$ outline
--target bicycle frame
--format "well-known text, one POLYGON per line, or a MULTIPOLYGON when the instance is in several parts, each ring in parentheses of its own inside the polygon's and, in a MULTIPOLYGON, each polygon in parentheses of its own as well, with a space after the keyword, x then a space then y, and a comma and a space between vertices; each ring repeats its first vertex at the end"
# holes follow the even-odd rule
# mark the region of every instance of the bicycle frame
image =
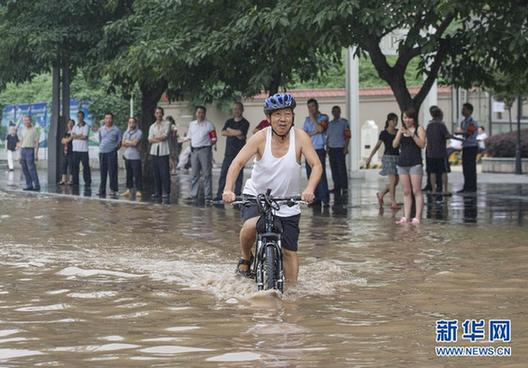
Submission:
POLYGON ((281 229, 277 230, 275 226, 276 219, 273 211, 280 210, 280 203, 283 202, 290 206, 301 201, 300 197, 284 198, 272 198, 270 188, 265 194, 260 194, 254 198, 242 198, 238 203, 244 205, 251 203, 256 203, 261 217, 259 221, 261 225, 257 225, 257 232, 255 246, 255 261, 252 269, 258 290, 262 290, 271 288, 283 291, 284 285, 283 257, 281 239, 281 229), (267 276, 265 271, 268 272, 267 276))
POLYGON ((265 286, 264 273, 264 267, 266 255, 266 251, 268 247, 273 247, 277 256, 276 259, 277 265, 276 263, 277 278, 275 282, 275 288, 282 292, 284 285, 283 259, 281 240, 281 234, 274 231, 273 227, 275 219, 271 206, 266 206, 261 214, 264 222, 265 232, 260 233, 257 231, 255 250, 255 256, 254 271, 258 290, 264 290, 265 286))

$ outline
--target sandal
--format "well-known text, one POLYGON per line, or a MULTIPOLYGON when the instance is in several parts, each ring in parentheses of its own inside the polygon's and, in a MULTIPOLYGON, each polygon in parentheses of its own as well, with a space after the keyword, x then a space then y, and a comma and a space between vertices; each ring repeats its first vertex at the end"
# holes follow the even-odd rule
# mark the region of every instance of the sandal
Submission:
POLYGON ((411 222, 411 224, 416 225, 420 224, 421 223, 420 219, 416 218, 413 218, 411 222))
POLYGON ((378 191, 376 194, 376 196, 378 200, 379 206, 382 207, 384 206, 384 202, 383 197, 378 191))
POLYGON ((251 270, 251 266, 253 262, 254 258, 252 254, 249 261, 245 259, 241 258, 240 258, 238 262, 236 271, 237 275, 249 278, 253 278, 253 274, 251 270), (240 265, 246 265, 248 266, 247 270, 240 270, 240 265))
POLYGON ((396 224, 405 224, 407 223, 407 219, 404 217, 403 216, 400 220, 396 221, 396 224))

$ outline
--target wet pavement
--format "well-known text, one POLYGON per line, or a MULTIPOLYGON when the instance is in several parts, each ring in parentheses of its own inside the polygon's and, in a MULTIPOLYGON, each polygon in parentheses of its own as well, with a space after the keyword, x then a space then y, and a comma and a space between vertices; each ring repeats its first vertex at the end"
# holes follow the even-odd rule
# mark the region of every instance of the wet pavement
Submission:
MULTIPOLYGON (((425 195, 424 217, 435 222, 464 223, 480 222, 499 223, 515 222, 520 225, 524 224, 528 205, 528 175, 478 173, 478 193, 459 195, 455 192, 462 187, 463 177, 459 167, 455 166, 449 177, 449 188, 454 196, 441 198, 425 195)), ((171 192, 169 200, 151 199, 151 192, 147 185, 142 197, 121 195, 126 190, 125 185, 124 171, 120 171, 119 184, 119 195, 113 197, 109 194, 104 198, 99 198, 99 171, 92 173, 93 184, 89 186, 82 185, 76 186, 48 185, 45 171, 39 172, 42 190, 38 193, 22 191, 25 183, 22 174, 19 170, 0 175, 0 190, 27 195, 49 195, 56 198, 68 198, 82 200, 93 200, 107 202, 130 202, 138 204, 158 203, 170 205, 185 205, 203 207, 208 207, 204 200, 202 187, 198 201, 188 201, 191 184, 191 177, 189 171, 185 170, 171 176, 171 192)), ((332 199, 330 208, 309 209, 311 214, 327 216, 344 216, 350 218, 366 216, 376 216, 400 218, 403 210, 393 211, 386 205, 383 209, 379 209, 376 198, 376 192, 383 190, 386 183, 385 179, 378 175, 378 170, 361 170, 362 179, 350 179, 350 195, 346 203, 335 203, 332 199)), ((213 197, 216 196, 219 171, 217 168, 213 173, 213 197)), ((397 199, 402 204, 403 200, 400 185, 397 189, 397 199)), ((248 178, 251 171, 246 169, 244 179, 248 178)), ((302 185, 306 184, 306 178, 303 178, 302 185)), ((329 178, 330 189, 332 184, 329 178)))
MULTIPOLYGON (((348 203, 324 209, 303 208, 299 252, 301 263, 299 284, 288 289, 284 295, 256 292, 254 283, 234 276, 238 248, 239 212, 230 206, 220 208, 184 202, 190 186, 189 174, 174 175, 170 205, 149 202, 147 192, 141 202, 126 200, 101 200, 95 197, 97 182, 88 193, 81 184, 78 194, 70 194, 71 188, 48 187, 44 182, 41 193, 22 193, 19 172, 0 175, 0 367, 114 367, 524 367, 528 354, 528 321, 526 317, 528 270, 528 231, 525 223, 528 209, 528 181, 527 176, 480 174, 477 195, 444 197, 442 201, 426 200, 426 218, 421 226, 396 226, 393 221, 402 214, 378 208, 375 194, 386 183, 372 169, 361 179, 352 180, 348 203), (511 319, 512 333, 511 342, 463 341, 461 324, 457 343, 435 343, 435 321, 442 319, 486 319, 511 319), (445 358, 435 356, 435 346, 485 346, 511 346, 511 357, 445 358)), ((453 192, 461 186, 461 173, 455 171, 450 177, 453 192)))

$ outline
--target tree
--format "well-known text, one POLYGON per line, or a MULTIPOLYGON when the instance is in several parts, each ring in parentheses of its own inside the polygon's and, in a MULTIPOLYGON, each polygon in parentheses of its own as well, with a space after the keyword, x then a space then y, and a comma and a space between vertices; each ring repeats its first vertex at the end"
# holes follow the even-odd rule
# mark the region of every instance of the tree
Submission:
POLYGON ((246 0, 215 1, 201 0, 190 2, 151 0, 135 0, 131 15, 114 23, 105 28, 105 48, 112 51, 112 56, 118 54, 106 69, 118 83, 140 82, 146 78, 166 81, 169 95, 179 97, 184 94, 187 99, 199 98, 202 103, 220 99, 254 95, 264 89, 274 93, 282 86, 292 82, 294 75, 304 80, 313 77, 322 66, 340 54, 340 48, 313 44, 310 30, 292 30, 294 25, 289 19, 285 3, 274 1, 255 2, 246 0))
MULTIPOLYGON (((128 0, 20 0, 1 3, 0 8, 0 63, 0 90, 4 89, 9 82, 20 84, 35 79, 39 81, 46 78, 53 67, 67 68, 74 76, 84 67, 92 63, 98 56, 93 50, 103 36, 102 27, 108 22, 117 18, 126 12, 128 0)), ((74 88, 73 94, 80 99, 97 98, 102 102, 101 108, 111 106, 108 102, 117 96, 111 92, 103 97, 103 89, 109 84, 100 78, 91 90, 98 92, 93 96, 86 96, 81 93, 88 89, 86 85, 82 88, 74 88)), ((44 94, 48 102, 51 98, 51 87, 49 92, 44 94)), ((73 78, 79 83, 82 78, 73 78)))
MULTIPOLYGON (((323 53, 302 34, 289 32, 290 23, 285 15, 279 17, 281 9, 265 5, 276 1, 267 1, 257 4, 249 0, 199 1, 135 0, 125 16, 106 25, 103 38, 94 51, 98 56, 98 63, 90 68, 90 75, 108 75, 113 84, 120 86, 126 91, 138 85, 141 95, 140 128, 146 132, 154 118, 154 110, 163 93, 167 92, 168 98, 184 98, 203 103, 254 95, 265 88, 271 93, 277 92, 280 86, 291 82, 295 73, 303 78, 316 72, 322 60, 329 60, 329 53, 323 53)), ((148 142, 144 139, 142 151, 147 158, 148 142)), ((144 160, 146 166, 144 172, 148 176, 148 161, 144 160)))
POLYGON ((453 59, 446 67, 446 71, 453 82, 466 87, 476 85, 486 88, 504 99, 509 110, 510 132, 512 131, 511 107, 516 99, 518 106, 517 117, 516 165, 516 174, 522 174, 521 153, 522 149, 521 134, 521 121, 523 97, 528 95, 528 70, 526 66, 528 62, 528 8, 525 0, 511 0, 509 1, 487 1, 479 12, 479 17, 472 20, 473 32, 466 35, 470 40, 470 45, 476 45, 476 47, 466 47, 464 54, 466 58, 453 59))
POLYGON ((102 25, 120 12, 121 6, 126 0, 119 1, 103 0, 19 0, 0 3, 0 30, 2 34, 0 41, 0 89, 8 82, 18 83, 30 80, 36 75, 52 70, 54 81, 53 85, 52 120, 48 135, 48 179, 50 183, 59 179, 59 170, 63 156, 60 141, 69 112, 69 105, 59 101, 69 99, 69 86, 72 74, 88 62, 88 52, 100 39, 102 25))
MULTIPOLYGON (((96 61, 85 68, 86 73, 92 81, 105 77, 109 79, 110 85, 121 89, 124 93, 130 95, 136 88, 140 94, 139 98, 141 106, 139 114, 139 128, 146 134, 154 118, 154 110, 163 94, 167 89, 167 81, 160 72, 160 66, 157 62, 156 53, 148 54, 149 46, 143 42, 145 35, 145 20, 150 18, 148 12, 142 13, 142 9, 149 9, 147 0, 142 1, 138 0, 128 3, 122 17, 107 23, 103 29, 102 40, 90 51, 96 61)), ((151 174, 150 165, 148 159, 148 139, 142 139, 141 146, 143 169, 143 175, 146 183, 150 182, 151 174)))
POLYGON ((266 89, 269 94, 276 93, 280 88, 292 83, 296 75, 301 81, 311 79, 320 71, 332 65, 340 56, 341 49, 330 44, 313 42, 317 35, 309 28, 301 28, 293 20, 296 16, 292 2, 278 1, 265 1, 256 3, 251 1, 240 1, 224 10, 225 15, 221 23, 210 32, 210 36, 199 42, 199 49, 208 51, 204 54, 203 59, 218 55, 222 55, 214 64, 224 82, 247 97, 266 89))
MULTIPOLYGON (((313 41, 318 44, 329 43, 345 47, 356 44, 359 56, 368 56, 372 61, 380 77, 389 84, 400 107, 413 106, 419 109, 435 80, 441 75, 449 82, 460 83, 462 69, 466 78, 474 81, 481 78, 488 73, 472 63, 471 55, 478 52, 483 44, 474 41, 483 40, 494 34, 508 34, 517 27, 500 19, 505 12, 516 12, 522 1, 478 1, 468 0, 463 2, 452 0, 438 1, 434 0, 416 1, 370 1, 366 0, 344 1, 335 0, 323 2, 311 0, 300 0, 292 4, 296 21, 304 28, 317 29, 320 39, 313 41), (393 65, 389 63, 380 46, 382 38, 397 29, 407 30, 407 34, 399 43, 397 59, 393 65), (418 94, 412 97, 407 87, 405 73, 411 61, 416 58, 420 58, 420 71, 427 76, 418 94), (484 20, 489 24, 495 23, 495 27, 483 26, 484 20)), ((509 37, 500 46, 506 46, 506 54, 513 41, 509 37)))
POLYGON ((508 110, 510 132, 513 132, 512 108, 519 96, 527 95, 528 91, 528 86, 527 84, 528 80, 526 75, 516 75, 512 73, 507 74, 501 71, 495 71, 494 78, 487 83, 483 83, 483 86, 488 89, 494 95, 496 100, 503 101, 507 110, 508 110))
POLYGON ((121 8, 120 1, 86 0, 19 0, 15 1, 3 2, 0 6, 0 57, 0 88, 4 87, 6 83, 11 82, 19 83, 27 81, 42 73, 49 72, 53 66, 61 65, 67 66, 73 71, 88 62, 88 51, 92 49, 102 36, 102 26, 118 14, 121 8))
POLYGON ((510 0, 508 1, 487 1, 481 4, 476 15, 469 22, 471 32, 467 32, 463 35, 465 41, 457 55, 449 59, 444 65, 443 74, 450 81, 457 85, 467 88, 474 86, 480 86, 490 89, 495 89, 500 93, 509 92, 516 95, 525 93, 528 80, 528 73, 526 66, 528 59, 528 8, 525 0, 510 0))

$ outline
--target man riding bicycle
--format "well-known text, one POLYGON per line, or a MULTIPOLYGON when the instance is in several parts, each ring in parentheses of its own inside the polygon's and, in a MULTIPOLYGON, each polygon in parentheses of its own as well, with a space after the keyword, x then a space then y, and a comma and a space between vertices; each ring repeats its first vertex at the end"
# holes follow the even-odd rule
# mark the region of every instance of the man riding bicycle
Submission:
MULTIPOLYGON (((260 130, 251 137, 233 161, 228 171, 223 196, 224 203, 232 203, 236 198, 233 190, 236 178, 247 162, 256 155, 251 177, 247 180, 242 195, 254 197, 271 189, 271 196, 284 198, 298 196, 300 188, 301 168, 301 156, 304 156, 306 161, 312 168, 312 173, 305 189, 300 196, 303 201, 310 203, 314 200, 314 191, 320 179, 322 172, 322 165, 312 145, 310 137, 301 129, 293 128, 294 122, 294 110, 296 103, 292 95, 288 93, 278 93, 267 98, 264 104, 264 112, 272 126, 260 130)), ((298 204, 291 207, 283 203, 275 213, 276 217, 281 221, 283 230, 282 236, 284 273, 286 281, 292 283, 297 281, 299 268, 297 252, 299 232, 300 208, 298 204)), ((244 222, 240 234, 241 252, 242 256, 237 267, 237 272, 242 275, 249 276, 252 259, 251 250, 256 238, 256 227, 259 214, 256 203, 247 207, 243 207, 241 214, 244 222)))

